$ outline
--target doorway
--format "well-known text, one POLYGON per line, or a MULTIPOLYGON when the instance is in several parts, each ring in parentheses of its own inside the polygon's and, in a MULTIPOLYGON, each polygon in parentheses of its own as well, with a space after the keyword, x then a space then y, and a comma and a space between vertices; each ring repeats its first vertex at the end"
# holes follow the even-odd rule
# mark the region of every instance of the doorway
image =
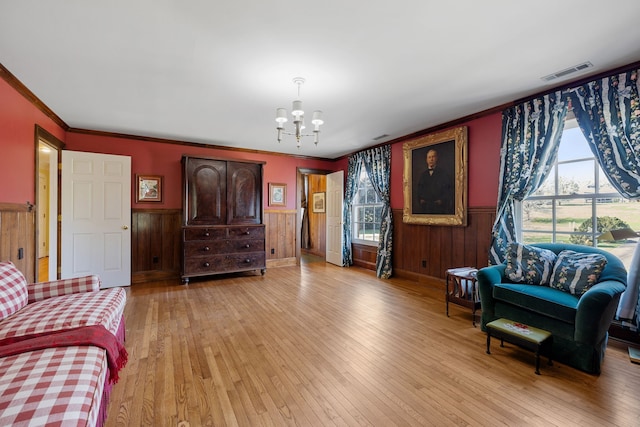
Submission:
POLYGON ((35 197, 37 218, 35 222, 35 244, 36 250, 35 275, 36 281, 46 281, 58 279, 58 263, 59 257, 58 244, 59 238, 58 215, 59 197, 58 193, 59 183, 58 171, 59 155, 64 143, 39 126, 36 126, 35 151, 35 197))
POLYGON ((296 202, 298 223, 296 227, 297 239, 298 244, 296 250, 297 265, 300 265, 301 256, 304 254, 311 257, 316 260, 320 258, 326 261, 326 245, 327 239, 326 228, 327 222, 326 209, 321 212, 314 210, 312 206, 315 194, 326 199, 327 183, 327 176, 332 172, 327 170, 302 168, 297 168, 296 202), (308 233, 303 236, 303 232, 308 233), (303 204, 303 200, 307 201, 303 204))

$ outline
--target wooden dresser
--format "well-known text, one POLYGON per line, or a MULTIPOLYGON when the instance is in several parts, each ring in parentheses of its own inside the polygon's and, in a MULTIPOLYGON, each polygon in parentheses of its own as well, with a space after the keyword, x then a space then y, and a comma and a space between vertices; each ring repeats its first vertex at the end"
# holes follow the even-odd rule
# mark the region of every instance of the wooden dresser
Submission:
POLYGON ((188 283, 190 277, 254 270, 260 270, 263 275, 266 270, 265 235, 265 227, 263 223, 263 198, 262 193, 263 163, 187 156, 183 156, 183 183, 184 199, 183 203, 184 221, 182 229, 182 281, 188 283))

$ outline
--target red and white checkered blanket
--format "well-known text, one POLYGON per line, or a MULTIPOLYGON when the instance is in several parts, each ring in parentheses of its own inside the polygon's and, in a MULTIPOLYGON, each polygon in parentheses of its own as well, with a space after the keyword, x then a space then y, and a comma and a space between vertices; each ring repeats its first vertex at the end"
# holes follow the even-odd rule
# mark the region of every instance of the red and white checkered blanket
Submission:
MULTIPOLYGON (((96 346, 76 345, 67 347, 58 347, 32 351, 0 358, 0 425, 49 426, 95 426, 98 420, 108 367, 105 349, 96 346)), ((81 281, 70 280, 49 291, 44 287, 29 293, 29 303, 0 322, 0 340, 96 325, 101 325, 116 337, 126 302, 125 289, 117 288, 95 291, 96 280, 81 281), (69 285, 79 293, 55 296, 60 293, 68 291, 69 285)))
POLYGON ((96 426, 107 370, 106 354, 103 349, 92 346, 73 346, 41 350, 0 358, 0 426, 96 426))
POLYGON ((82 326, 101 325, 115 335, 126 303, 126 292, 121 288, 112 288, 94 292, 86 292, 50 298, 29 304, 4 320, 0 321, 0 339, 17 336, 74 328, 82 326), (101 297, 96 297, 97 293, 101 297))

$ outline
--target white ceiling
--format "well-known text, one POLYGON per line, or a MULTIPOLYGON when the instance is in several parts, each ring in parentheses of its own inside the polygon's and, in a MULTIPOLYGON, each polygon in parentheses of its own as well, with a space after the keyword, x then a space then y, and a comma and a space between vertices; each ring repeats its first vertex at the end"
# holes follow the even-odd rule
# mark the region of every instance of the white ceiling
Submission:
POLYGON ((61 0, 55 1, 18 0, 0 2, 0 62, 70 127, 328 158, 333 158, 494 107, 565 83, 640 60, 640 0, 542 0, 531 2, 504 0, 473 1, 381 0, 262 1, 258 0, 213 1, 209 0, 61 0), (298 151, 291 136, 277 144, 274 117, 277 106, 289 109, 298 89, 291 80, 297 75, 307 79, 300 96, 307 110, 323 109, 325 118, 318 147, 308 137, 298 151), (540 80, 545 76, 589 60, 595 68, 549 83, 540 80), (390 135, 376 142, 372 139, 383 134, 390 135))

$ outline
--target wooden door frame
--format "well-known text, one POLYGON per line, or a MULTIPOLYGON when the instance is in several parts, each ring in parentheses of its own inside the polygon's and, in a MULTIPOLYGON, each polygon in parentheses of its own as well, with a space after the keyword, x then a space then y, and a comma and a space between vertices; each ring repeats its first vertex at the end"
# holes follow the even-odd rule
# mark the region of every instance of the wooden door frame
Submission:
POLYGON ((299 266, 301 259, 301 217, 299 216, 301 203, 301 194, 300 190, 303 186, 303 175, 327 175, 335 171, 326 170, 322 169, 304 168, 297 167, 296 170, 296 242, 295 254, 296 258, 296 265, 299 266))
MULTIPOLYGON (((49 212, 49 215, 55 214, 57 226, 57 247, 55 248, 57 256, 56 275, 56 279, 60 277, 60 273, 61 229, 60 225, 61 201, 61 177, 60 172, 61 156, 61 152, 65 145, 62 141, 36 123, 34 133, 34 162, 35 166, 34 175, 34 191, 36 207, 36 218, 34 226, 33 242, 36 249, 33 260, 35 276, 33 280, 37 281, 39 276, 39 269, 37 252, 38 244, 39 224, 37 211, 42 207, 36 206, 39 199, 39 174, 40 170, 39 151, 40 140, 42 141, 58 152, 57 158, 58 164, 54 165, 50 165, 51 168, 55 167, 57 171, 57 178, 58 182, 57 189, 57 212, 49 212)), ((54 249, 49 247, 49 252, 54 249)))

